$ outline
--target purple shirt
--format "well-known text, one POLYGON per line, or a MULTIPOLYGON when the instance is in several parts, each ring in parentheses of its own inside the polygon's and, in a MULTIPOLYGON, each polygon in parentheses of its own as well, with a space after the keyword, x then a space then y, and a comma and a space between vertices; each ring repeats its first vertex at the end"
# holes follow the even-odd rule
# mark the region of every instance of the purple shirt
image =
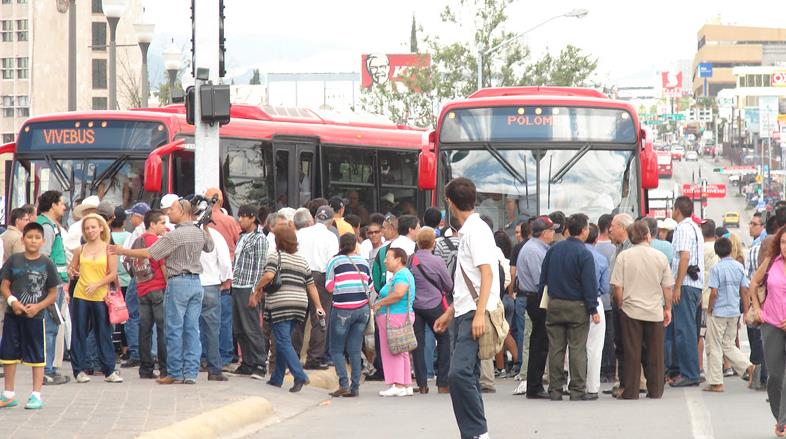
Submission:
POLYGON ((762 321, 771 325, 778 327, 786 318, 786 275, 784 275, 784 260, 782 256, 777 256, 768 273, 767 284, 767 296, 761 314, 762 321))
POLYGON ((453 287, 453 283, 448 272, 447 267, 443 259, 434 255, 429 250, 417 250, 412 265, 411 271, 415 281, 415 299, 412 307, 425 310, 437 307, 442 302, 442 293, 452 291, 453 287))

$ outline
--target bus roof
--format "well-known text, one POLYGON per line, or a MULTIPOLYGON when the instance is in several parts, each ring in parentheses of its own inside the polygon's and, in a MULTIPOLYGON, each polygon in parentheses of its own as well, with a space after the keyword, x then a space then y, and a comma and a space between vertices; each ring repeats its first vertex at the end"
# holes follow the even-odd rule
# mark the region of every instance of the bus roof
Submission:
MULTIPOLYGON (((327 144, 390 147, 409 149, 419 149, 422 144, 423 129, 416 128, 360 118, 357 122, 351 117, 341 117, 331 114, 325 118, 308 109, 301 109, 285 111, 246 105, 233 105, 231 123, 221 127, 220 136, 255 139, 271 139, 276 136, 319 138, 321 143, 327 144)), ((192 135, 196 128, 186 123, 184 105, 171 105, 161 108, 137 109, 126 111, 92 111, 56 113, 31 117, 24 123, 23 128, 28 124, 67 120, 125 120, 159 122, 167 127, 172 137, 179 134, 192 135)))

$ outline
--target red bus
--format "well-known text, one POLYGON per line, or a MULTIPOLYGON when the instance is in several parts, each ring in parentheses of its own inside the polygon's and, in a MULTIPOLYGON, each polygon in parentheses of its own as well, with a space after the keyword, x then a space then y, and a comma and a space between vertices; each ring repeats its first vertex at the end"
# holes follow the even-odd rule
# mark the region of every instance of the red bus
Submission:
POLYGON ((671 153, 668 151, 657 151, 656 154, 657 158, 658 172, 658 178, 671 178, 673 173, 673 159, 671 153))
MULTIPOLYGON (((579 212, 587 213, 594 221, 603 213, 624 212, 636 217, 647 212, 646 190, 658 187, 657 166, 651 144, 647 145, 635 109, 628 103, 612 100, 601 93, 590 89, 549 87, 515 87, 478 90, 466 99, 449 103, 443 107, 435 131, 428 134, 428 143, 421 156, 421 189, 435 189, 435 194, 441 194, 447 181, 456 177, 467 177, 475 182, 478 192, 478 211, 491 217, 496 227, 512 232, 512 226, 525 217, 561 211, 568 215, 579 212)), ((434 203, 444 205, 443 197, 435 196, 434 203)))
MULTIPOLYGON (((430 196, 417 188, 417 162, 425 131, 374 120, 345 120, 302 109, 232 105, 232 122, 220 129, 220 182, 225 201, 224 206, 232 215, 245 202, 277 208, 301 206, 307 199, 339 195, 349 200, 347 212, 357 213, 364 221, 369 212, 417 212, 431 202, 430 196)), ((62 191, 69 206, 76 200, 94 194, 127 208, 140 200, 156 205, 161 195, 166 193, 189 194, 194 191, 194 127, 186 123, 183 104, 163 108, 132 111, 100 111, 64 113, 32 117, 24 123, 15 142, 3 145, 0 152, 15 154, 6 183, 6 209, 34 202, 42 192, 52 189, 62 191)))

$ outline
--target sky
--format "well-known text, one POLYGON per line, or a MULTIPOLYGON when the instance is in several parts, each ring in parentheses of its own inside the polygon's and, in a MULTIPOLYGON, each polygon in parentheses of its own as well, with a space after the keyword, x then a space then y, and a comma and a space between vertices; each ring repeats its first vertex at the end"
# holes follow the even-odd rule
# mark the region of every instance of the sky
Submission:
MULTIPOLYGON (((298 0, 280 1, 258 0, 225 0, 226 11, 227 67, 230 77, 247 78, 254 67, 263 72, 359 72, 361 54, 375 52, 394 53, 407 52, 412 13, 426 33, 439 35, 444 39, 470 39, 469 25, 457 30, 441 26, 440 11, 447 4, 458 5, 461 0, 398 0, 391 2, 376 0, 298 0)), ((604 83, 623 85, 657 81, 657 72, 674 69, 679 60, 693 59, 697 45, 697 32, 704 23, 720 14, 722 23, 771 27, 786 27, 786 3, 773 0, 664 0, 647 2, 606 0, 568 0, 545 2, 516 0, 509 7, 507 29, 513 32, 526 30, 549 18, 576 8, 589 9, 589 14, 582 19, 560 18, 529 33, 523 39, 537 57, 548 51, 557 52, 567 44, 576 45, 599 59, 598 76, 604 83)), ((159 57, 172 38, 186 53, 190 51, 190 35, 189 0, 145 0, 147 14, 156 25, 157 36, 151 48, 151 58, 159 57)))

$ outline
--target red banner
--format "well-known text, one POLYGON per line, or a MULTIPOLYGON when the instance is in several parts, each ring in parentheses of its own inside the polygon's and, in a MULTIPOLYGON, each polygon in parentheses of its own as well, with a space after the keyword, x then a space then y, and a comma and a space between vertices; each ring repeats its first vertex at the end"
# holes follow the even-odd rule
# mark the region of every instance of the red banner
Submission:
POLYGON ((663 95, 671 97, 677 97, 682 96, 683 86, 683 76, 682 72, 661 72, 662 77, 662 81, 663 95))
POLYGON ((390 81, 402 81, 406 76, 409 69, 413 67, 421 68, 430 66, 430 56, 426 54, 365 54, 361 56, 362 88, 369 88, 373 85, 384 84, 390 81))
POLYGON ((702 197, 711 198, 726 198, 726 184, 706 184, 706 190, 702 192, 702 187, 698 184, 683 184, 682 193, 686 196, 693 198, 698 198, 702 197))

